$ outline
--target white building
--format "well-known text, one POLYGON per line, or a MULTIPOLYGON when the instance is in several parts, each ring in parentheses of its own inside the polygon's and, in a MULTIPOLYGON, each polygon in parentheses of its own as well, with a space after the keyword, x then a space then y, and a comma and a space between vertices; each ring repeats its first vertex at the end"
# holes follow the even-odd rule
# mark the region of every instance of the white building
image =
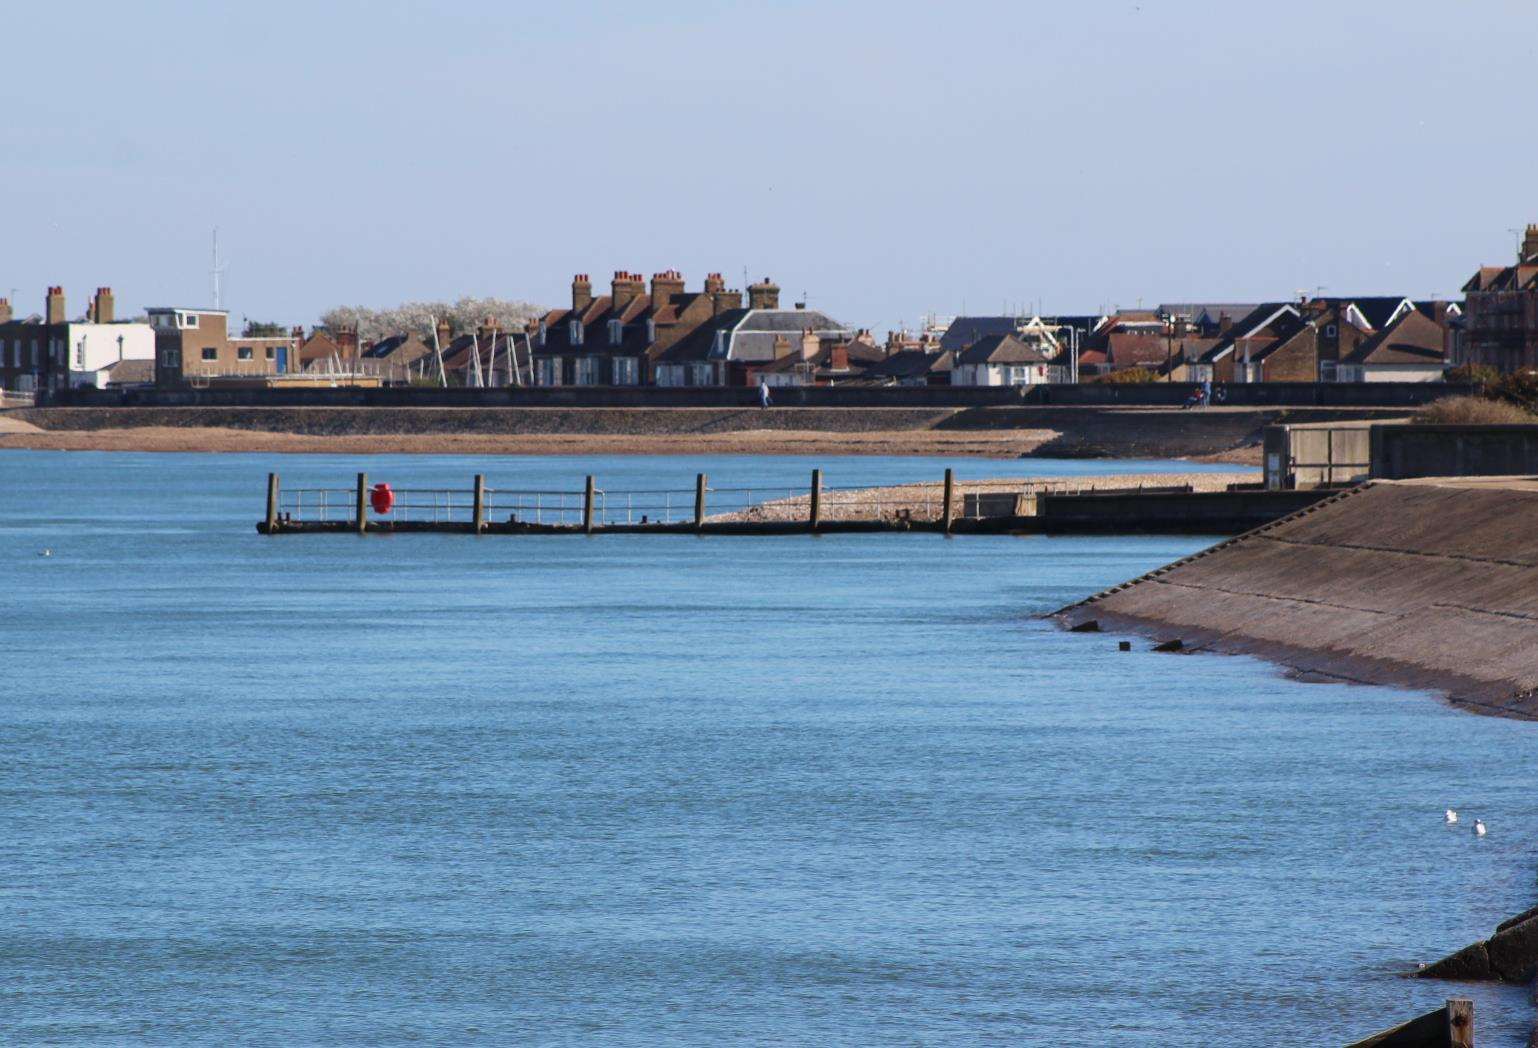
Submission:
POLYGON ((71 388, 93 387, 105 388, 105 372, 122 360, 155 360, 155 336, 150 324, 135 322, 105 323, 73 322, 66 325, 64 340, 69 370, 69 384, 71 388))
POLYGON ((1062 366, 1054 364, 1051 352, 1041 344, 1027 344, 1009 333, 985 336, 958 353, 950 378, 951 384, 957 386, 1025 386, 1061 381, 1062 366))

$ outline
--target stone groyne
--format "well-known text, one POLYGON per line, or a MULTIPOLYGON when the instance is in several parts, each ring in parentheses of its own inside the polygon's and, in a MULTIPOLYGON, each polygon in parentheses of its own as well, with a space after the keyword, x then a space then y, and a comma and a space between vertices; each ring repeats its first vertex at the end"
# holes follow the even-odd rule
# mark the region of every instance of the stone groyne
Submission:
POLYGON ((1368 483, 1056 613, 1070 629, 1111 628, 1144 633, 1180 649, 1255 654, 1310 676, 1441 692, 1455 705, 1483 713, 1538 719, 1538 511, 1538 481, 1519 478, 1451 478, 1368 483))

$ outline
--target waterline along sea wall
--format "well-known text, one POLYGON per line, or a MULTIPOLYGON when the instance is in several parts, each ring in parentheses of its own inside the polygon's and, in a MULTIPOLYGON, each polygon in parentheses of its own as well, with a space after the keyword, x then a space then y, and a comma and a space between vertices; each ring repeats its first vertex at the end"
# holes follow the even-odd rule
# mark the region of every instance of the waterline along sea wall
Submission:
POLYGON ((1192 649, 1255 654, 1311 675, 1443 692, 1454 704, 1480 712, 1538 720, 1538 528, 1538 482, 1517 478, 1445 479, 1371 482, 1060 611, 1057 616, 1069 627, 1127 628, 1192 649))

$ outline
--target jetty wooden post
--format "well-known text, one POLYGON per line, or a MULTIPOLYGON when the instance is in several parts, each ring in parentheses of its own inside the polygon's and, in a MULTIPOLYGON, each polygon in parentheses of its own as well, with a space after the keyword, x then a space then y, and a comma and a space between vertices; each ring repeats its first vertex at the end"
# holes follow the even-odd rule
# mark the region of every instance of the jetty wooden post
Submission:
POLYGON ((474 479, 473 502, 473 516, 472 521, 474 534, 479 534, 483 531, 485 524, 485 474, 475 474, 474 479))
POLYGON ((694 515, 694 524, 696 531, 703 531, 706 508, 707 475, 703 473, 698 473, 696 481, 694 515))
POLYGON ((583 514, 583 524, 585 533, 592 534, 594 530, 595 480, 592 475, 587 475, 585 479, 583 514))
POLYGON ((1447 1030, 1448 1044, 1453 1048, 1474 1048, 1474 1007, 1471 999, 1463 998, 1449 998, 1446 1002, 1447 1030))
POLYGON ((361 535, 366 533, 367 523, 367 500, 368 482, 366 473, 361 472, 357 474, 355 509, 355 521, 357 533, 361 535))
POLYGON ((822 482, 821 469, 812 469, 809 508, 809 522, 810 528, 814 533, 820 527, 820 509, 822 482))
POLYGON ((953 469, 947 468, 944 475, 943 494, 942 523, 943 533, 948 535, 952 532, 953 516, 954 478, 953 469))
POLYGON ((279 478, 277 473, 269 473, 267 484, 266 509, 266 533, 271 534, 276 531, 278 519, 279 489, 279 478))

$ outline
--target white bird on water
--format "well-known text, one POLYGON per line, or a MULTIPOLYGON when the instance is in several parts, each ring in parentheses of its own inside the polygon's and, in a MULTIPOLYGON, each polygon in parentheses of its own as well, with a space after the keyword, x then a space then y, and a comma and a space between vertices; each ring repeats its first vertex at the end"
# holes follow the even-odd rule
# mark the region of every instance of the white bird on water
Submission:
POLYGON ((1447 809, 1444 814, 1444 821, 1448 824, 1454 824, 1458 822, 1458 813, 1452 809, 1447 809))
POLYGON ((1474 826, 1474 832, 1476 836, 1484 836, 1486 833, 1486 827, 1482 820, 1476 819, 1474 826))
POLYGON ((52 552, 51 548, 45 548, 39 552, 39 556, 44 557, 52 557, 52 552))

